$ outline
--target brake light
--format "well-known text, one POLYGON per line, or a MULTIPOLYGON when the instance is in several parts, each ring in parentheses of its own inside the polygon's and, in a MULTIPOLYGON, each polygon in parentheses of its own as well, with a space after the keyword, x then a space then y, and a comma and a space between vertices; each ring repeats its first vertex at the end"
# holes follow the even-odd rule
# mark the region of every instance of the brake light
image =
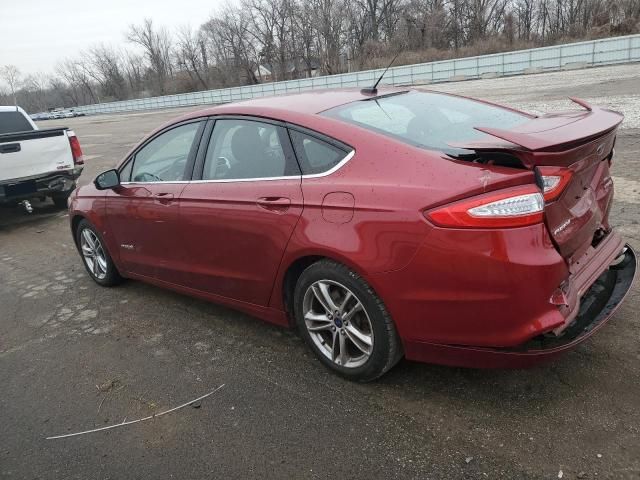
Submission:
POLYGON ((467 199, 426 212, 426 217, 437 226, 453 228, 508 228, 532 225, 543 221, 544 198, 537 187, 531 186, 518 187, 497 191, 467 199))
POLYGON ((75 165, 83 165, 84 163, 83 153, 78 139, 73 132, 69 132, 68 137, 72 153, 73 160, 75 165))
POLYGON ((547 203, 558 198, 570 180, 572 175, 572 171, 566 168, 560 167, 538 167, 540 173, 542 177, 544 189, 544 199, 547 203))

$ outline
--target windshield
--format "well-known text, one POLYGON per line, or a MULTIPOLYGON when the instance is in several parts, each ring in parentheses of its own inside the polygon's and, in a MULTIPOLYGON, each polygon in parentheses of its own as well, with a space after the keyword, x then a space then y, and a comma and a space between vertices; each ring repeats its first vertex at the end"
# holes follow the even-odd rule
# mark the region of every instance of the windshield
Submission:
POLYGON ((321 113, 398 139, 418 147, 440 150, 449 153, 458 153, 465 150, 452 148, 449 144, 490 137, 486 134, 473 129, 477 126, 507 128, 529 121, 530 117, 509 110, 468 99, 442 94, 427 92, 407 92, 355 102, 328 110, 321 113))

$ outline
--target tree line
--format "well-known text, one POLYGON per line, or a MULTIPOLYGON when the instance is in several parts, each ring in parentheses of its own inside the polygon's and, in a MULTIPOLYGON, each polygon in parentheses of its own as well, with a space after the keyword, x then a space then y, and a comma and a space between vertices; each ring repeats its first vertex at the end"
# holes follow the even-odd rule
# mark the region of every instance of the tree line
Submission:
POLYGON ((5 66, 0 72, 6 87, 0 87, 0 104, 12 104, 14 99, 31 113, 53 108, 259 83, 353 71, 384 66, 397 54, 396 65, 416 63, 554 44, 575 40, 628 34, 640 32, 640 0, 241 0, 241 4, 224 6, 197 28, 185 26, 171 30, 148 19, 126 30, 124 48, 97 43, 73 57, 62 60, 52 73, 23 75, 13 66, 5 66))

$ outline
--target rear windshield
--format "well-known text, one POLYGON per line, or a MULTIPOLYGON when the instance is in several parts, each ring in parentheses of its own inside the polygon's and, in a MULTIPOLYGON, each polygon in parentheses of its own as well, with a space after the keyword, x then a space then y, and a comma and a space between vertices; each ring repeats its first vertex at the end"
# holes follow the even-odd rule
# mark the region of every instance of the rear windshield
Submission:
POLYGON ((480 102, 448 95, 426 92, 404 92, 398 94, 358 101, 327 110, 323 114, 390 136, 415 146, 452 153, 464 152, 454 148, 448 144, 490 137, 472 127, 495 127, 506 129, 530 120, 530 117, 505 109, 480 102))
POLYGON ((0 134, 13 133, 17 132, 30 131, 34 130, 32 126, 20 111, 9 111, 7 112, 0 112, 0 134))

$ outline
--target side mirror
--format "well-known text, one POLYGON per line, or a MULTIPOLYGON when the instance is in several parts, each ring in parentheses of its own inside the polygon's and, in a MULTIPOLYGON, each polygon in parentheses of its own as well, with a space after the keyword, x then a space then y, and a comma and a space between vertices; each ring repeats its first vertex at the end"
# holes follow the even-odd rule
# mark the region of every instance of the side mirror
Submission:
POLYGON ((120 180, 118 170, 112 169, 104 172, 98 175, 94 181, 94 184, 98 190, 104 190, 116 188, 120 185, 120 180))

